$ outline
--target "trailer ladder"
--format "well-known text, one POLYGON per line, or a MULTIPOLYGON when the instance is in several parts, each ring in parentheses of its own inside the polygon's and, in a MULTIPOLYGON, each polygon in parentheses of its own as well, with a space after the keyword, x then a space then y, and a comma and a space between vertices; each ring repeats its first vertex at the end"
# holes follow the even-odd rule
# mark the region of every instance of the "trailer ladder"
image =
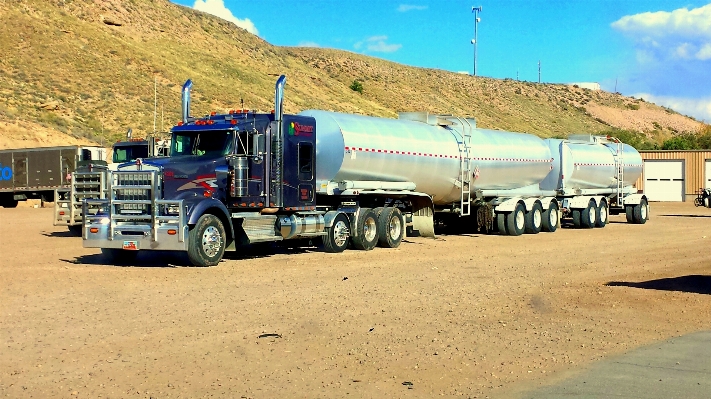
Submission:
POLYGON ((471 180, 472 176, 471 165, 471 146, 472 130, 473 128, 470 122, 466 119, 455 117, 463 129, 461 133, 462 140, 458 141, 458 145, 460 156, 460 175, 459 179, 461 183, 460 204, 460 216, 467 216, 471 215, 471 180))
POLYGON ((624 144, 618 140, 617 145, 617 152, 615 156, 615 162, 617 185, 616 189, 617 199, 617 205, 620 207, 624 207, 624 197, 623 193, 624 187, 624 158, 623 160, 624 144))

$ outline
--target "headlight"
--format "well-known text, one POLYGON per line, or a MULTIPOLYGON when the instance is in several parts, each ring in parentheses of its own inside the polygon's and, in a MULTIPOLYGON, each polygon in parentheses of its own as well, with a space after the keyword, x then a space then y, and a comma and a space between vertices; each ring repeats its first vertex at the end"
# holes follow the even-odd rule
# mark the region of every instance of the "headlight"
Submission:
POLYGON ((108 217, 104 217, 99 220, 99 224, 106 225, 110 223, 110 219, 108 217))

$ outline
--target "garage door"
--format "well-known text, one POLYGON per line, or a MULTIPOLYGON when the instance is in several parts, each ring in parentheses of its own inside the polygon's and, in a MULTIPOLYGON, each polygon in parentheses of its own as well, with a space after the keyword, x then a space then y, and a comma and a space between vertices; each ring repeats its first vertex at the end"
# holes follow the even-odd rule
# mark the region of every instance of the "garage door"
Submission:
POLYGON ((706 160, 705 163, 705 188, 711 188, 711 160, 706 160))
POLYGON ((644 160, 644 191, 650 201, 684 201, 684 184, 683 161, 679 160, 668 161, 654 160, 644 160))

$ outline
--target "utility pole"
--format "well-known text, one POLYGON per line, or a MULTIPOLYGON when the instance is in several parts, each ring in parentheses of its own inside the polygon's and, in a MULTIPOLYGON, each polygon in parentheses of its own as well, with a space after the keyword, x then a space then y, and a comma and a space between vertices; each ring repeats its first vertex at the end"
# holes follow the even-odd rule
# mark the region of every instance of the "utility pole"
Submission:
POLYGON ((474 20, 474 38, 471 42, 474 47, 474 59, 473 72, 473 76, 477 76, 477 45, 478 23, 480 22, 480 18, 478 17, 478 13, 482 11, 482 6, 477 7, 472 7, 472 11, 475 17, 474 20))

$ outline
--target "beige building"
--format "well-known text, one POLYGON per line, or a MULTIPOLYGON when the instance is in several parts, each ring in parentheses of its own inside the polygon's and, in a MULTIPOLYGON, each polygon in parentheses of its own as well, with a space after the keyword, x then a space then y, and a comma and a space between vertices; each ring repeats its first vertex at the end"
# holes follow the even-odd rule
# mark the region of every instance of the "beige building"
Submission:
POLYGON ((636 186, 640 192, 644 192, 651 201, 693 201, 700 188, 711 188, 711 151, 704 150, 662 151, 639 151, 644 163, 643 174, 637 181, 636 186))

